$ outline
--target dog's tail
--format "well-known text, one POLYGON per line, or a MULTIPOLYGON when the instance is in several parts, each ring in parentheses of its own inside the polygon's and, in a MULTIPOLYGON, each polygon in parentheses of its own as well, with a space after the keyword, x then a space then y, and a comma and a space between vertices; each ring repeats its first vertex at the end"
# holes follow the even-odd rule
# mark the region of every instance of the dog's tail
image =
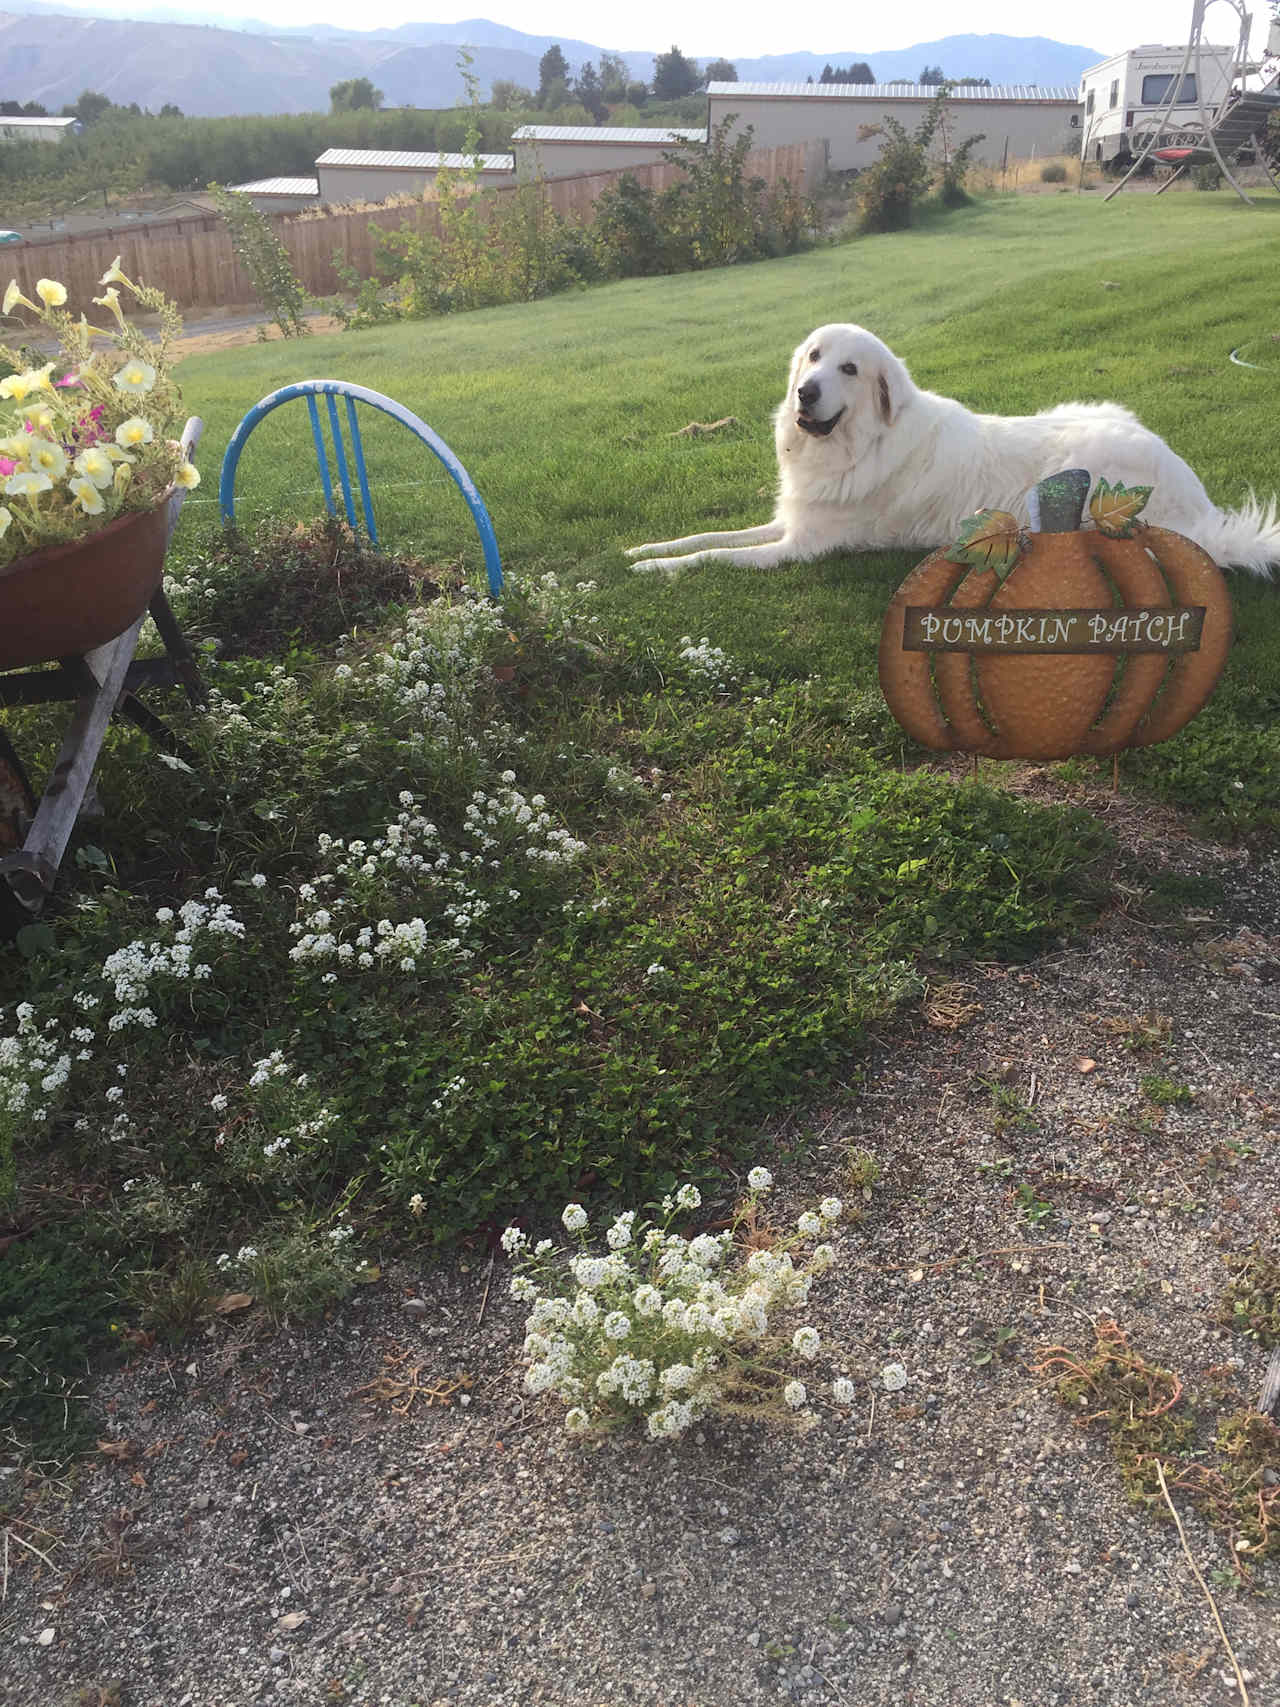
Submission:
POLYGON ((1245 569, 1268 579, 1280 569, 1280 508, 1275 496, 1264 502, 1250 492, 1240 507, 1230 511, 1217 511, 1194 529, 1194 538, 1221 566, 1245 569))

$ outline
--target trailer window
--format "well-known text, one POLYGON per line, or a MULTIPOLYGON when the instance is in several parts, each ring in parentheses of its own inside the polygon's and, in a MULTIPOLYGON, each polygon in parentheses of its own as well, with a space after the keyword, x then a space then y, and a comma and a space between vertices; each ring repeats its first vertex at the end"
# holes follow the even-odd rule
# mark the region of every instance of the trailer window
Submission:
MULTIPOLYGON (((1175 74, 1152 74, 1143 77, 1141 99, 1142 105, 1159 105, 1166 101, 1175 81, 1175 74)), ((1193 104, 1199 100, 1195 74, 1188 74, 1183 76, 1174 104, 1193 104)))
POLYGON ((1087 93, 1086 108, 1086 116, 1090 116, 1094 113, 1095 97, 1095 91, 1091 89, 1087 93))
POLYGON ((1113 109, 1117 107, 1118 103, 1119 89, 1119 80, 1117 79, 1112 81, 1110 88, 1109 107, 1113 109))

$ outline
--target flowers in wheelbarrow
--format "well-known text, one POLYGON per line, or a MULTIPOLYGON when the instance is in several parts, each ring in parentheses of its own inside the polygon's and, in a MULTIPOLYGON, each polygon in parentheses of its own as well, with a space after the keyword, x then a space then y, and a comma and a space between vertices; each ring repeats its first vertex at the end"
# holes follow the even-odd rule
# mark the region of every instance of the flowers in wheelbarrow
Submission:
POLYGON ((37 279, 32 300, 11 280, 0 307, 6 316, 21 308, 36 317, 39 348, 0 346, 0 566, 42 548, 93 535, 124 512, 151 508, 174 483, 190 490, 200 481, 196 469, 183 458, 178 438, 186 414, 172 372, 171 348, 182 327, 178 311, 159 289, 134 282, 121 270, 118 256, 101 280, 105 294, 91 299, 94 306, 107 309, 110 323, 105 328, 69 311, 67 290, 58 280, 37 279), (121 288, 157 323, 151 335, 129 321, 121 305, 121 288))

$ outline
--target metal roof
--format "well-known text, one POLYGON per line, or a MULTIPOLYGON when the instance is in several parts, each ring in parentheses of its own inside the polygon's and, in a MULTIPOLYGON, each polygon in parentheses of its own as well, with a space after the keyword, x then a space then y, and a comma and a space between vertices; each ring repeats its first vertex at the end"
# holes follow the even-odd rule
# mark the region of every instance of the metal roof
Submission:
MULTIPOLYGON (((707 92, 710 97, 735 97, 834 98, 875 100, 898 99, 928 100, 936 93, 936 87, 910 84, 844 84, 737 82, 710 82, 707 92)), ((1044 86, 1030 85, 954 85, 948 98, 955 101, 1046 102, 1067 102, 1078 105, 1079 95, 1076 86, 1044 86)))
POLYGON ((429 152, 370 150, 332 148, 322 153, 315 162, 317 167, 361 167, 375 169, 400 169, 437 170, 443 167, 456 170, 468 170, 478 159, 480 171, 514 172, 514 157, 510 154, 472 154, 429 152))
POLYGON ((79 120, 74 117, 0 115, 0 126, 39 127, 63 127, 80 124, 79 120))
POLYGON ((686 128, 587 126, 583 127, 526 125, 514 130, 513 141, 663 146, 675 141, 706 141, 706 127, 686 128))
POLYGON ((228 186, 233 190, 241 193, 268 196, 273 195, 293 197, 312 196, 319 197, 319 183, 317 178, 274 177, 228 186))

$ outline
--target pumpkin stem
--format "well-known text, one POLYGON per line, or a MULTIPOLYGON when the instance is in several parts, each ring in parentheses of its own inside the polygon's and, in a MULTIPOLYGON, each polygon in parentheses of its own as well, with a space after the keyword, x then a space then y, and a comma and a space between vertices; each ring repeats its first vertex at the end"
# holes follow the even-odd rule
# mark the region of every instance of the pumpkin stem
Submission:
POLYGON ((1027 500, 1031 531, 1045 533, 1073 532, 1080 529, 1084 507, 1092 481, 1091 473, 1082 469, 1069 469, 1047 477, 1038 482, 1028 495, 1027 500))

